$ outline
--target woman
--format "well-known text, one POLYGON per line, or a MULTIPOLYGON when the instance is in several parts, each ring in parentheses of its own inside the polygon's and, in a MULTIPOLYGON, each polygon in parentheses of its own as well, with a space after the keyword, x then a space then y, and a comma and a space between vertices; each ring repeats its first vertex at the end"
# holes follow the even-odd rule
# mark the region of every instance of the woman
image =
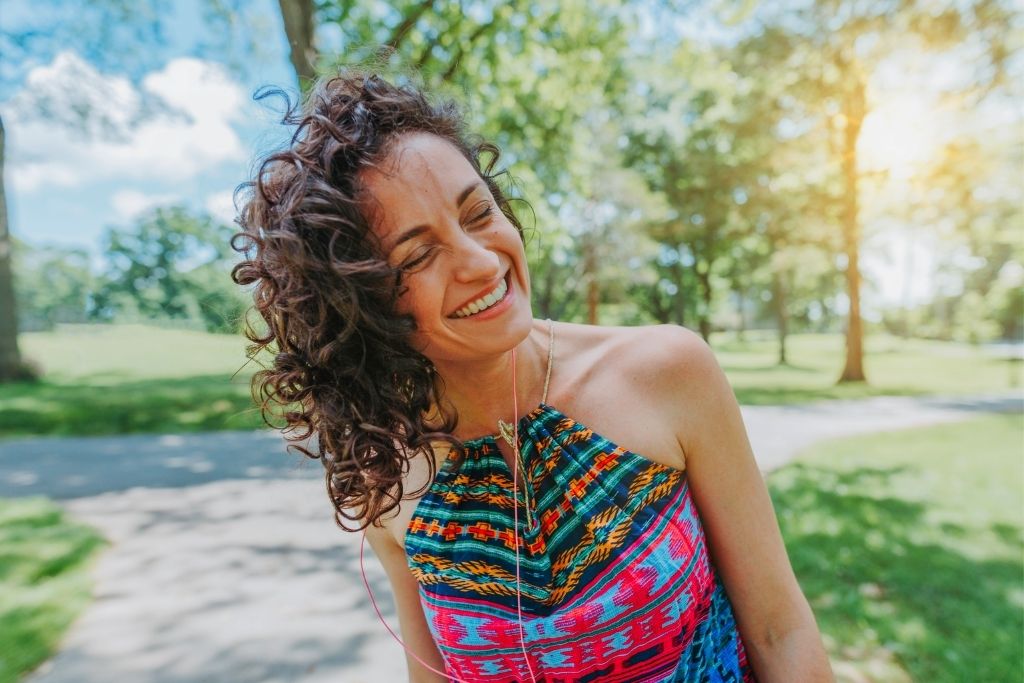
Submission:
POLYGON ((338 522, 355 521, 384 565, 393 589, 411 681, 507 681, 825 681, 832 676, 811 611, 795 580, 733 394, 708 347, 696 335, 678 327, 610 328, 534 320, 530 304, 530 282, 520 225, 495 180, 496 148, 468 139, 456 109, 372 76, 353 74, 319 82, 303 111, 285 119, 297 126, 290 147, 265 159, 249 189, 235 246, 248 257, 234 271, 235 282, 249 286, 268 331, 247 330, 255 351, 274 345, 274 365, 253 377, 265 412, 280 404, 296 440, 316 435, 316 457, 322 458, 338 522))

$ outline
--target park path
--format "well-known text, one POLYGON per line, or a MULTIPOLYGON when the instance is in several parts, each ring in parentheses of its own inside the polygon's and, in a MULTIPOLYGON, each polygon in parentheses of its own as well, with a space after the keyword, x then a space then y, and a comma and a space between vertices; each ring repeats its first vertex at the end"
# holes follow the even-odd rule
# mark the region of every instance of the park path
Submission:
MULTIPOLYGON (((95 566, 95 600, 70 631, 59 654, 28 679, 28 683, 360 683, 405 681, 404 654, 373 615, 358 569, 359 536, 338 531, 332 522, 318 464, 283 454, 281 438, 269 433, 218 433, 201 435, 21 440, 0 442, 0 496, 47 495, 58 499, 74 517, 100 529, 112 544, 95 566)), ((744 407, 743 414, 761 469, 770 472, 805 448, 823 439, 959 420, 981 412, 1023 411, 1024 399, 1020 394, 956 399, 895 397, 794 406, 744 407)), ((394 624, 395 613, 382 570, 369 552, 366 570, 385 616, 394 624)))

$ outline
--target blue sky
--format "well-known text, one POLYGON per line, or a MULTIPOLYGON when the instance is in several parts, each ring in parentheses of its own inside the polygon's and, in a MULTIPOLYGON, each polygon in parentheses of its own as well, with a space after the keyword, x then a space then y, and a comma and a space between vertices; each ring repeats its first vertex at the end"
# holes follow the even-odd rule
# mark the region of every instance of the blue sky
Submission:
MULTIPOLYGON (((101 237, 107 226, 124 226, 152 206, 179 202, 229 221, 233 215, 230 200, 231 191, 247 178, 256 153, 275 144, 282 132, 275 124, 274 111, 252 101, 252 94, 260 85, 273 84, 293 89, 296 85, 275 0, 249 2, 245 9, 266 33, 257 58, 247 62, 244 72, 226 65, 232 55, 219 55, 198 0, 175 1, 163 43, 146 47, 146 62, 126 59, 120 64, 115 54, 84 54, 58 44, 34 54, 36 60, 8 66, 0 96, 7 141, 5 176, 11 232, 28 243, 83 247, 98 256, 101 237), (89 135, 79 126, 64 126, 41 114, 35 103, 49 94, 50 106, 86 104, 96 119, 113 123, 98 134, 89 135), (146 108, 156 99, 162 106, 146 108)), ((3 23, 7 29, 28 26, 32 23, 31 4, 17 0, 5 4, 3 23)))

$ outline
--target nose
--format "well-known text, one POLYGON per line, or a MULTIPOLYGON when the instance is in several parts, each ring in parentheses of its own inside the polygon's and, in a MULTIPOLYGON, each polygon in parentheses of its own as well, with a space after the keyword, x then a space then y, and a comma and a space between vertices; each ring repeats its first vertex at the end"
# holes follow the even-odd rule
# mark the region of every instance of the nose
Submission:
POLYGON ((459 282, 471 283, 483 280, 495 279, 500 273, 500 260, 496 252, 470 235, 462 233, 455 246, 454 255, 454 278, 459 282))

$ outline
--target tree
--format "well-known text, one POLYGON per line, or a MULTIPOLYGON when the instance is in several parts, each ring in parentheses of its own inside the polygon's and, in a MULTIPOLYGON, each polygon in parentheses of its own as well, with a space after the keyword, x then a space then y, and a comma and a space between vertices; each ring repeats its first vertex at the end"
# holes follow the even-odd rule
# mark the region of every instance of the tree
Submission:
POLYGON ((828 256, 836 249, 829 232, 827 187, 816 170, 821 164, 814 151, 819 141, 812 130, 787 130, 786 123, 804 116, 802 105, 789 94, 791 79, 789 61, 795 48, 793 37, 773 27, 742 39, 722 56, 737 69, 739 95, 735 100, 736 115, 728 127, 739 162, 733 166, 737 221, 742 226, 729 257, 732 265, 727 274, 738 282, 735 291, 750 285, 760 288, 778 332, 778 364, 788 364, 787 341, 794 317, 808 315, 811 297, 820 298, 836 291, 827 274, 831 269, 828 256))
MULTIPOLYGON (((675 280, 667 283, 678 296, 687 296, 691 280, 696 285, 696 297, 692 303, 696 313, 698 330, 705 340, 710 340, 716 291, 714 284, 737 240, 750 229, 737 206, 746 200, 744 185, 757 175, 755 168, 760 162, 753 154, 755 147, 744 136, 752 108, 745 105, 740 80, 729 61, 715 51, 680 45, 669 61, 654 69, 645 69, 650 75, 641 82, 649 95, 640 103, 644 111, 630 111, 623 152, 626 162, 643 176, 651 190, 663 195, 672 213, 669 221, 652 226, 651 237, 663 246, 658 262, 675 280)), ((681 317, 680 304, 676 304, 677 317, 681 317)))
POLYGON ((0 118, 0 383, 31 378, 33 373, 28 369, 21 357, 17 337, 18 327, 12 265, 13 255, 13 241, 9 231, 7 207, 3 179, 5 136, 2 118, 0 118))
POLYGON ((73 249, 58 247, 34 246, 16 239, 15 283, 17 287, 16 296, 21 330, 49 330, 59 323, 84 323, 90 320, 93 298, 97 288, 97 279, 91 269, 89 254, 83 249, 73 249))
POLYGON ((862 170, 858 162, 858 147, 865 117, 870 113, 869 86, 872 76, 885 61, 910 44, 923 51, 957 47, 976 66, 971 82, 954 89, 950 96, 977 101, 1002 82, 1009 53, 1007 27, 1013 24, 1013 7, 1001 0, 970 0, 938 6, 926 0, 885 0, 861 4, 848 0, 816 0, 810 3, 775 3, 766 7, 762 18, 766 24, 785 31, 799 40, 799 49, 793 52, 791 67, 800 76, 794 87, 828 132, 839 186, 837 205, 849 307, 846 330, 846 356, 839 382, 864 381, 860 254, 862 237, 862 170))
MULTIPOLYGON (((133 8, 141 11, 140 16, 145 15, 149 3, 112 3, 108 5, 101 3, 82 12, 74 23, 37 19, 40 23, 13 31, 8 28, 0 31, 0 50, 8 62, 15 64, 27 64, 31 58, 53 53, 70 45, 84 45, 93 46, 106 43, 115 24, 110 21, 112 15, 132 16, 133 8)), ((13 246, 9 228, 3 179, 0 172, 0 382, 26 378, 26 374, 17 343, 18 323, 15 295, 14 275, 12 266, 13 246)), ((80 125, 88 118, 89 112, 76 107, 64 107, 62 116, 76 118, 75 124, 80 125)), ((4 126, 0 118, 0 171, 2 171, 4 158, 4 126)), ((47 7, 45 1, 40 8, 39 16, 46 16, 46 9, 57 10, 55 6, 47 7)), ((134 24, 144 31, 151 27, 147 21, 134 24)), ((10 76, 11 69, 0 72, 10 76)))
POLYGON ((228 279, 225 265, 230 257, 229 241, 232 230, 227 226, 218 224, 205 214, 194 215, 181 207, 157 208, 142 218, 131 229, 110 229, 105 238, 105 251, 110 263, 105 285, 98 298, 106 316, 129 310, 146 319, 185 319, 202 320, 211 331, 235 331, 241 311, 241 295, 228 279))
POLYGON ((900 206, 888 209, 902 217, 916 232, 928 227, 940 249, 949 255, 945 273, 954 289, 939 293, 932 305, 915 314, 905 305, 901 321, 890 321, 899 331, 907 330, 912 325, 923 325, 926 333, 944 338, 956 338, 977 342, 997 338, 1016 339, 1021 336, 1021 288, 1024 283, 1024 243, 1021 239, 1024 211, 1019 200, 1019 171, 1024 161, 1018 120, 1005 126, 987 127, 983 133, 967 131, 944 146, 932 164, 903 185, 899 194, 900 206))

